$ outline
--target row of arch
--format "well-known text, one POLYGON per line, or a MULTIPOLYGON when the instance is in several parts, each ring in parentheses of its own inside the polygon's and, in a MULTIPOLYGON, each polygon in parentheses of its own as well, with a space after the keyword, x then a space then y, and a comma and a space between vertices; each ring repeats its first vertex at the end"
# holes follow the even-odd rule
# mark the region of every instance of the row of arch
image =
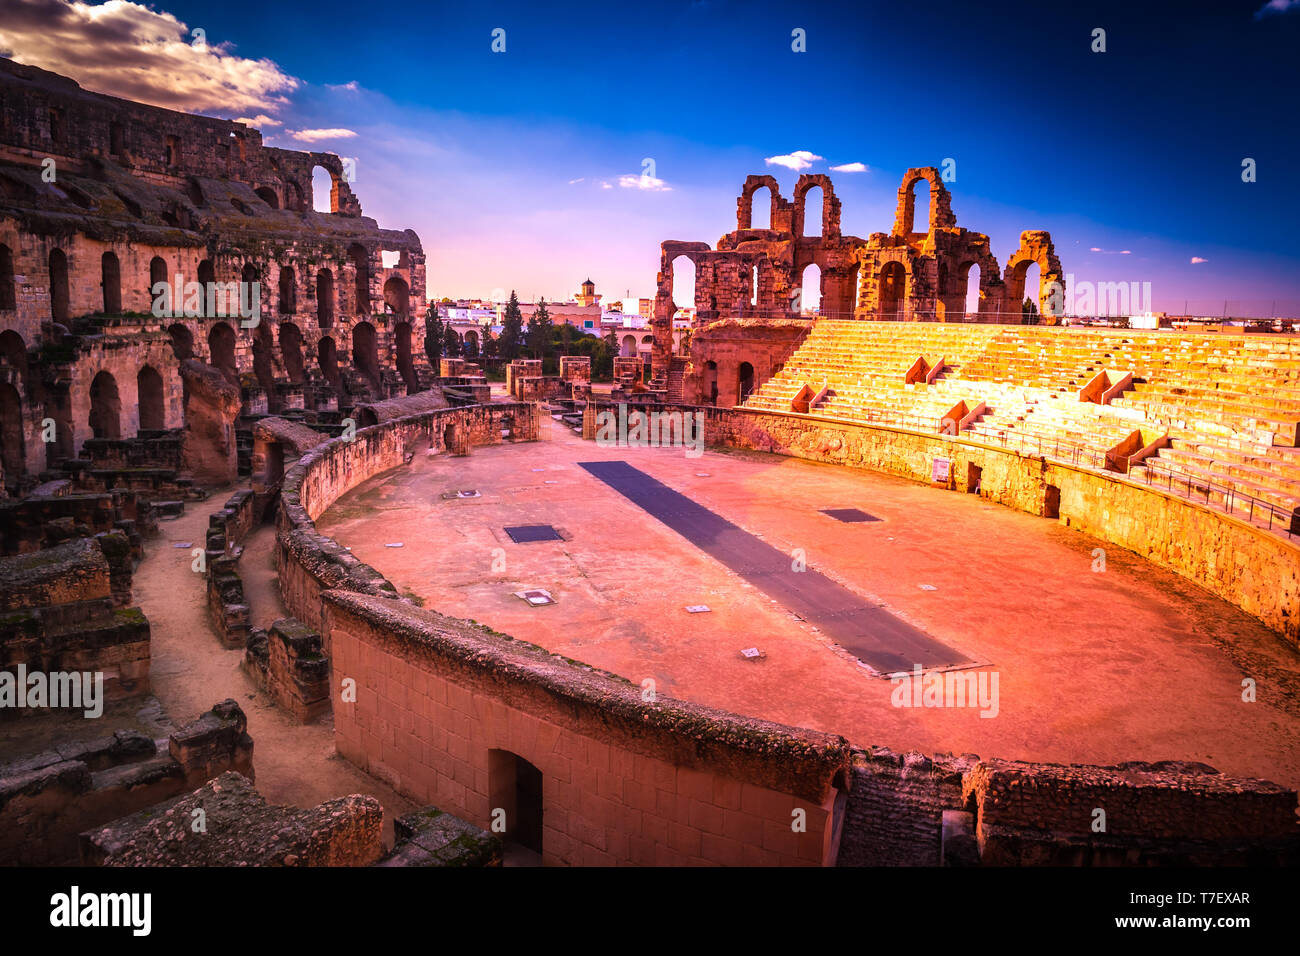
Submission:
MULTIPOLYGON (((262 387, 269 391, 274 387, 274 354, 277 343, 282 367, 289 382, 296 385, 306 384, 308 377, 303 333, 296 323, 281 320, 275 333, 269 323, 260 324, 253 332, 252 353, 254 374, 262 387)), ((375 326, 363 320, 351 328, 351 364, 376 390, 380 389, 382 376, 378 350, 378 337, 375 326)), ((220 370, 230 381, 238 383, 237 332, 227 322, 217 322, 209 329, 207 339, 208 363, 220 370)), ((393 327, 397 371, 409 389, 418 387, 413 356, 413 331, 411 323, 399 320, 393 327)), ((318 368, 325 380, 334 387, 340 387, 339 347, 331 335, 319 337, 316 343, 318 368)), ((168 328, 175 356, 181 361, 195 357, 193 334, 188 326, 178 322, 168 328)))
MULTIPOLYGON (((67 324, 70 318, 70 272, 68 256, 62 248, 54 247, 47 255, 51 317, 56 323, 67 324)), ((116 253, 108 249, 100 256, 100 284, 102 292, 102 312, 109 315, 121 313, 123 308, 121 263, 116 253)), ((371 305, 369 255, 360 243, 355 243, 346 251, 355 271, 354 303, 357 315, 369 314, 371 305)), ((316 272, 315 283, 318 326, 322 329, 332 328, 336 317, 335 277, 331 268, 321 268, 316 272)), ((0 243, 0 310, 12 310, 17 308, 17 290, 13 253, 8 245, 0 243)), ((394 274, 386 280, 383 289, 384 311, 403 317, 410 314, 410 290, 404 278, 394 274)), ((282 265, 279 272, 277 312, 281 315, 297 315, 297 273, 292 265, 282 265)), ((164 257, 153 256, 149 265, 149 289, 151 303, 157 283, 171 283, 174 278, 164 257)), ((211 259, 204 259, 197 265, 197 280, 204 289, 216 281, 215 267, 211 259)), ((241 268, 240 281, 249 284, 261 281, 262 270, 250 261, 241 268)), ((169 306, 174 313, 184 309, 184 290, 172 288, 169 306)))

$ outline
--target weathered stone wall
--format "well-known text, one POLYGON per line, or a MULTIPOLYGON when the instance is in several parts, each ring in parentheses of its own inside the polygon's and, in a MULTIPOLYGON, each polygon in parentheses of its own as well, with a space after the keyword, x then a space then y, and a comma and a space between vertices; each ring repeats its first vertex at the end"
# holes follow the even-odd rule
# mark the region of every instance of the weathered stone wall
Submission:
POLYGON ((252 741, 246 732, 246 718, 234 700, 226 700, 158 743, 138 733, 121 732, 99 740, 66 743, 57 748, 0 768, 0 864, 22 866, 76 863, 79 833, 197 787, 228 769, 252 776, 252 741))
POLYGON ((546 653, 539 648, 398 602, 333 590, 325 594, 334 659, 334 696, 339 699, 345 678, 356 681, 356 700, 335 706, 336 744, 340 753, 405 794, 485 827, 506 799, 492 755, 505 751, 541 770, 544 815, 543 862, 552 865, 824 864, 834 860, 832 841, 835 798, 847 770, 847 744, 842 738, 711 710, 664 698, 646 702, 638 687, 546 653), (805 811, 806 831, 792 827, 797 810, 805 811))
POLYGON ((282 600, 289 613, 326 637, 326 654, 330 652, 319 593, 333 587, 373 594, 395 594, 395 589, 381 575, 315 529, 313 521, 341 495, 377 474, 403 464, 409 456, 431 449, 447 452, 446 439, 469 446, 535 440, 538 434, 537 406, 525 403, 503 403, 448 409, 395 420, 359 430, 352 439, 338 438, 309 451, 285 474, 277 520, 277 562, 282 600))

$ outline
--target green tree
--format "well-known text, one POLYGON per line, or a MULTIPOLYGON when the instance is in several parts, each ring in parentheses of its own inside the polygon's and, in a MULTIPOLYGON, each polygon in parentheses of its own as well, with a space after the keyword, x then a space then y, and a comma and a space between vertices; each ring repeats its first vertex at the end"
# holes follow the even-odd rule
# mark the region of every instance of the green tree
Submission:
POLYGON ((461 344, 458 336, 450 321, 443 325, 443 356, 450 358, 460 357, 461 353, 461 344))
POLYGON ((553 324, 544 302, 539 302, 528 323, 526 340, 528 349, 534 358, 545 361, 549 357, 553 347, 552 342, 552 334, 553 324))
POLYGON ((486 321, 482 325, 481 338, 482 345, 481 352, 484 357, 496 357, 498 350, 498 344, 497 340, 493 338, 491 331, 491 323, 486 321))
POLYGON ((442 352, 444 333, 444 326, 436 306, 431 304, 426 317, 426 332, 424 342, 425 353, 433 367, 437 370, 442 352))
POLYGON ((1027 296, 1022 303, 1022 315, 1024 324, 1038 324, 1040 318, 1038 308, 1035 302, 1027 296))
POLYGON ((518 357, 523 335, 523 319, 516 293, 513 289, 502 320, 502 330, 498 344, 498 354, 508 362, 518 357))

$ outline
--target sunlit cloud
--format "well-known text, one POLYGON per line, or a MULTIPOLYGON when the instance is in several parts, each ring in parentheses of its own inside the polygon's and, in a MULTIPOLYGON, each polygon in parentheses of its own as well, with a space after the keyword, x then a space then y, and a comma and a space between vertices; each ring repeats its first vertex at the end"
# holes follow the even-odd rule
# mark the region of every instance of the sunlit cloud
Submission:
POLYGON ((665 181, 656 177, 643 174, 639 175, 629 174, 618 177, 619 186, 623 188, 635 188, 643 191, 660 192, 671 191, 671 187, 667 185, 665 181))
POLYGON ((813 162, 819 161, 824 158, 806 150, 797 150, 791 153, 764 158, 767 165, 776 165, 785 167, 795 171, 800 171, 810 168, 813 162))
POLYGON ((860 162, 851 163, 829 167, 834 172, 854 173, 867 171, 868 167, 864 164, 860 162))
POLYGON ((360 87, 357 81, 353 80, 343 84, 325 84, 326 88, 333 91, 350 92, 354 93, 359 91, 360 87))
POLYGON ((168 108, 212 112, 275 112, 287 103, 286 95, 301 85, 270 59, 251 59, 235 55, 233 45, 208 36, 200 24, 193 28, 171 15, 128 0, 111 0, 98 6, 73 0, 6 0, 0 27, 0 45, 15 61, 71 77, 87 89, 168 108))
POLYGON ((1191 264, 1201 264, 1205 263, 1209 261, 1208 259, 1196 256, 1193 256, 1190 261, 1191 264))
POLYGON ((328 128, 324 129, 313 129, 294 131, 288 130, 284 131, 293 138, 302 142, 313 143, 333 139, 343 139, 352 138, 358 135, 355 131, 343 128, 328 128))
POLYGON ((282 125, 280 121, 268 116, 263 113, 253 117, 239 117, 234 121, 257 128, 265 128, 278 127, 282 125))

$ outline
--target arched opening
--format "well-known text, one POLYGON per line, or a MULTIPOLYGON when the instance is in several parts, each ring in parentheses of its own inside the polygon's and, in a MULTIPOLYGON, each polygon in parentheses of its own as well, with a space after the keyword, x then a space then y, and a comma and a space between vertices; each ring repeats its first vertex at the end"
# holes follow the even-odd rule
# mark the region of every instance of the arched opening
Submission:
MULTIPOLYGON (((357 315, 366 315, 370 314, 369 259, 365 247, 359 243, 353 243, 348 250, 348 256, 355 270, 355 307, 357 315)), ((385 300, 388 301, 388 284, 385 284, 385 300)), ((405 315, 407 311, 403 310, 399 314, 405 315)), ((393 312, 399 311, 394 307, 393 312)))
POLYGON ((716 361, 710 361, 706 362, 703 386, 703 391, 707 404, 716 405, 718 396, 718 367, 716 361))
POLYGON ((61 249, 55 248, 49 253, 48 262, 50 285, 51 315, 54 321, 61 324, 67 324, 69 317, 69 270, 67 256, 61 249))
POLYGON ((754 389, 754 369, 750 362, 742 362, 739 367, 738 374, 738 404, 744 402, 754 389))
POLYGON ((274 347, 273 340, 273 334, 268 323, 259 323, 254 332, 252 346, 253 369, 258 382, 267 393, 269 401, 273 393, 274 387, 273 356, 274 347))
POLYGON ((16 310, 16 288, 14 276, 12 251, 6 244, 0 244, 0 310, 16 310))
POLYGON ((543 827, 544 821, 543 776, 540 770, 526 760, 510 751, 491 749, 489 753, 488 777, 490 806, 504 810, 505 842, 521 847, 539 856, 543 853, 543 827))
POLYGON ((280 207, 279 198, 275 190, 268 186, 263 186, 255 190, 256 195, 260 198, 272 209, 278 210, 280 207))
MULTIPOLYGON (((416 390, 418 384, 412 359, 412 328, 408 322, 398 322, 394 328, 394 334, 396 346, 398 371, 407 386, 408 392, 416 390)), ((466 333, 466 339, 474 333, 466 333)))
POLYGON ((478 356, 480 345, 478 333, 473 330, 469 330, 464 333, 465 352, 467 357, 474 358, 478 356))
POLYGON ((674 313, 679 309, 693 307, 695 302, 696 268, 695 262, 688 255, 680 255, 673 259, 670 265, 671 273, 671 295, 674 313))
POLYGON ((965 286, 966 290, 965 309, 967 319, 974 322, 982 310, 982 303, 980 291, 981 269, 977 263, 971 263, 966 266, 965 286))
POLYGON ((930 212, 931 188, 929 181, 924 178, 918 178, 912 186, 913 204, 913 219, 910 233, 928 233, 930 212))
POLYGON ((815 314, 819 312, 821 300, 821 269, 813 262, 804 268, 801 279, 801 290, 799 307, 795 310, 801 314, 815 314))
POLYGON ((175 306, 174 290, 170 290, 167 265, 163 257, 155 256, 150 259, 149 274, 149 290, 151 300, 155 300, 160 296, 164 297, 165 309, 160 318, 171 314, 175 306), (159 283, 163 284, 160 289, 159 283))
POLYGON ((306 211, 306 205, 303 190, 299 183, 295 181, 289 181, 286 185, 286 208, 295 212, 302 213, 306 211))
POLYGON ((296 279, 295 270, 290 266, 282 266, 279 273, 279 293, 278 310, 280 315, 292 315, 296 313, 296 279))
POLYGON ((13 385, 6 383, 0 383, 0 464, 2 464, 5 487, 11 494, 17 491, 26 470, 21 401, 19 393, 13 385))
MULTIPOLYGON (((1007 311, 1013 313, 1004 320, 1014 323, 1021 320, 1026 324, 1038 324, 1041 318, 1041 302, 1040 295, 1041 269, 1036 261, 1026 260, 1017 264, 1015 270, 1016 280, 1015 284, 1020 290, 1020 294, 1016 301, 1007 303, 1007 311), (1021 318, 1017 320, 1016 313, 1020 314, 1021 318)), ((1105 308, 1098 302, 1099 310, 1105 308)))
POLYGON ((337 388, 339 384, 339 372, 337 362, 337 347, 332 337, 324 336, 317 342, 318 360, 321 371, 327 381, 337 388))
POLYGON ((312 173, 312 207, 316 212, 329 213, 334 211, 332 204, 333 178, 330 172, 322 166, 314 166, 312 173))
POLYGON ((90 388, 90 411, 88 423, 94 438, 112 439, 116 440, 121 438, 121 427, 120 423, 121 403, 117 384, 113 375, 106 371, 101 371, 93 379, 90 388))
POLYGON ((901 319, 906 281, 906 270, 900 262, 892 261, 885 264, 881 271, 879 281, 879 310, 881 319, 901 319))
POLYGON ((198 282, 201 287, 201 303, 198 311, 198 315, 207 315, 208 290, 215 284, 215 267, 211 260, 205 259, 199 262, 197 269, 198 282))
POLYGON ((24 388, 27 387, 28 364, 25 341, 19 333, 10 329, 0 333, 0 367, 7 367, 15 369, 24 388))
POLYGON ((101 258, 101 279, 103 310, 104 314, 111 315, 120 314, 122 306, 120 264, 117 256, 112 251, 105 251, 101 258))
POLYGON ((386 310, 403 318, 409 314, 409 291, 405 280, 399 276, 392 276, 385 282, 383 292, 386 310))
POLYGON ((164 387, 161 373, 147 365, 141 368, 137 376, 137 388, 139 412, 139 432, 158 431, 165 429, 164 387))
POLYGON ((261 283, 260 270, 256 264, 249 262, 244 265, 241 271, 241 288, 238 301, 233 304, 233 309, 242 310, 246 304, 251 308, 253 318, 257 318, 260 325, 261 311, 261 283))
POLYGON ((179 323, 174 323, 168 329, 174 354, 178 361, 184 361, 194 357, 193 342, 193 334, 187 326, 179 323))
POLYGON ((375 328, 368 322, 360 322, 354 327, 352 335, 352 361, 354 368, 364 376, 378 392, 380 385, 380 379, 375 328))
POLYGON ((236 336, 230 325, 222 322, 213 326, 208 337, 210 364, 222 371, 230 382, 238 384, 238 374, 235 356, 236 336))
POLYGON ((331 269, 322 269, 317 273, 316 282, 317 313, 318 327, 327 330, 332 328, 335 313, 334 288, 334 279, 331 269))
POLYGON ((304 371, 302 351, 302 334, 298 327, 292 322, 282 322, 279 329, 279 341, 282 360, 288 377, 291 383, 300 384, 304 383, 304 371))
POLYGON ((824 189, 820 186, 813 186, 804 192, 804 211, 802 235, 806 237, 821 237, 824 200, 824 189))
POLYGON ((631 357, 636 355, 636 341, 635 336, 628 334, 622 337, 619 353, 620 357, 631 357))
POLYGON ((766 186, 761 186, 752 193, 750 198, 751 210, 751 229, 771 229, 771 216, 772 196, 771 189, 766 186))

